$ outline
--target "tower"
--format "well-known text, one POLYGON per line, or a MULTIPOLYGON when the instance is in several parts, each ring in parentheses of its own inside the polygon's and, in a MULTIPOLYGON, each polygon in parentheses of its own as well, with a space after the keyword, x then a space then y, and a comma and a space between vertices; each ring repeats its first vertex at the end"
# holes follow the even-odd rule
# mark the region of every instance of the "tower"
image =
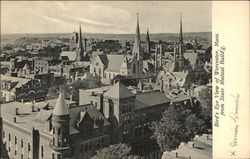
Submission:
POLYGON ((77 61, 82 61, 84 57, 84 51, 83 40, 82 36, 81 25, 79 27, 79 35, 77 36, 79 36, 78 40, 78 44, 76 48, 77 56, 77 61))
POLYGON ((162 67, 162 62, 163 50, 163 46, 161 42, 158 43, 160 44, 156 44, 155 49, 155 70, 159 70, 160 67, 162 67))
POLYGON ((144 59, 149 57, 150 55, 150 39, 148 29, 147 30, 146 38, 145 45, 145 50, 144 54, 145 52, 144 56, 145 54, 144 59))
POLYGON ((180 14, 180 30, 179 39, 179 43, 175 45, 174 51, 175 59, 175 69, 173 70, 178 71, 182 71, 184 68, 184 54, 183 56, 185 49, 185 47, 183 41, 182 25, 182 14, 180 14))
POLYGON ((134 45, 132 50, 132 54, 133 56, 136 60, 137 61, 136 66, 136 76, 142 77, 141 76, 143 73, 143 50, 141 46, 140 34, 139 21, 139 15, 137 12, 137 22, 135 35, 134 40, 134 45))
POLYGON ((70 117, 68 108, 65 101, 62 93, 60 93, 55 105, 53 112, 52 119, 52 136, 53 140, 51 145, 52 147, 53 152, 52 153, 52 158, 57 159, 64 159, 68 157, 69 155, 69 131, 70 117))
POLYGON ((109 120, 112 126, 111 141, 113 143, 118 143, 122 142, 125 143, 129 143, 133 142, 134 132, 133 127, 134 129, 135 108, 135 95, 126 88, 121 82, 117 82, 116 84, 105 93, 104 94, 104 102, 103 113, 105 117, 109 120))

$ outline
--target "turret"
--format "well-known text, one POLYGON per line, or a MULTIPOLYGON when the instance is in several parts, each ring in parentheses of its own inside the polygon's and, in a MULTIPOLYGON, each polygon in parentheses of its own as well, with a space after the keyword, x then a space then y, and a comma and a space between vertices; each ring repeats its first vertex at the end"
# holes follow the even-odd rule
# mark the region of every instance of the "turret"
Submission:
POLYGON ((70 117, 68 108, 64 99, 63 93, 60 93, 55 105, 53 112, 52 119, 52 137, 53 137, 51 146, 54 151, 52 155, 55 156, 51 158, 58 159, 64 159, 68 157, 69 155, 69 131, 70 117))

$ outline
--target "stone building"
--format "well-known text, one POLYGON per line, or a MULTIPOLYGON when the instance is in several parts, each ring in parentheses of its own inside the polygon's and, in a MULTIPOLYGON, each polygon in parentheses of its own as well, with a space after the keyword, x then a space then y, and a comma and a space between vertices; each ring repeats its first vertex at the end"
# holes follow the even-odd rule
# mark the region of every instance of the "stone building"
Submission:
POLYGON ((74 159, 82 159, 89 158, 95 154, 95 150, 105 147, 111 144, 120 143, 125 143, 131 145, 134 152, 150 159, 156 159, 160 158, 161 154, 155 140, 149 137, 153 134, 149 127, 154 120, 159 120, 161 116, 161 112, 165 110, 169 105, 170 101, 164 94, 158 91, 153 91, 141 92, 136 94, 119 82, 112 86, 98 88, 90 90, 80 90, 80 101, 78 105, 75 101, 65 100, 61 92, 58 99, 35 103, 28 103, 14 102, 2 104, 1 107, 3 122, 2 140, 5 148, 6 147, 9 158, 28 159, 65 159, 69 158, 74 159))
POLYGON ((30 79, 17 77, 13 77, 4 75, 1 75, 1 95, 2 101, 6 102, 13 101, 26 101, 39 100, 43 100, 45 97, 47 93, 48 85, 50 83, 46 83, 46 80, 42 79, 30 79))
POLYGON ((139 23, 138 17, 137 19, 137 23, 136 30, 132 52, 132 55, 116 55, 108 54, 110 55, 105 54, 94 56, 92 60, 91 59, 90 69, 90 73, 93 75, 98 75, 99 77, 111 80, 112 79, 117 75, 140 77, 144 76, 143 75, 143 50, 141 46, 141 44, 139 23))

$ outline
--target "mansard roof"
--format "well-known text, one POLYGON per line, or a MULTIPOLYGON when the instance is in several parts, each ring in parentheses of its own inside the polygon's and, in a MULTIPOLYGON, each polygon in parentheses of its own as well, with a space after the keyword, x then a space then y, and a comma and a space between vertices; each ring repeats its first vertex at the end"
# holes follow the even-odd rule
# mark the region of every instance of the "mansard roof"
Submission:
POLYGON ((117 82, 117 83, 113 85, 114 86, 110 88, 112 89, 109 89, 105 94, 104 92, 104 96, 113 98, 118 99, 126 98, 135 96, 132 92, 128 91, 130 90, 120 82, 117 82))

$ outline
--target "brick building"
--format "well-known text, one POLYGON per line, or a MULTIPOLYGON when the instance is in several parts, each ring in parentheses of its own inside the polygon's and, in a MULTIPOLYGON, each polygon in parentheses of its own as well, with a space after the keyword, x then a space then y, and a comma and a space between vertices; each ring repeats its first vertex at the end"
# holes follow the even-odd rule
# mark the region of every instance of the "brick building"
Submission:
POLYGON ((75 101, 64 100, 62 92, 57 99, 36 103, 26 103, 14 102, 2 104, 1 107, 3 122, 2 140, 5 147, 10 158, 27 159, 47 158, 58 159, 67 159, 65 158, 80 159, 89 158, 95 154, 95 150, 116 143, 126 143, 132 146, 132 150, 136 153, 148 158, 160 158, 161 154, 155 140, 149 137, 153 134, 149 128, 152 122, 160 119, 161 113, 169 105, 170 101, 165 95, 158 91, 152 91, 142 92, 135 94, 122 84, 118 82, 111 87, 105 87, 84 91, 80 90, 80 102, 78 105, 75 101))

